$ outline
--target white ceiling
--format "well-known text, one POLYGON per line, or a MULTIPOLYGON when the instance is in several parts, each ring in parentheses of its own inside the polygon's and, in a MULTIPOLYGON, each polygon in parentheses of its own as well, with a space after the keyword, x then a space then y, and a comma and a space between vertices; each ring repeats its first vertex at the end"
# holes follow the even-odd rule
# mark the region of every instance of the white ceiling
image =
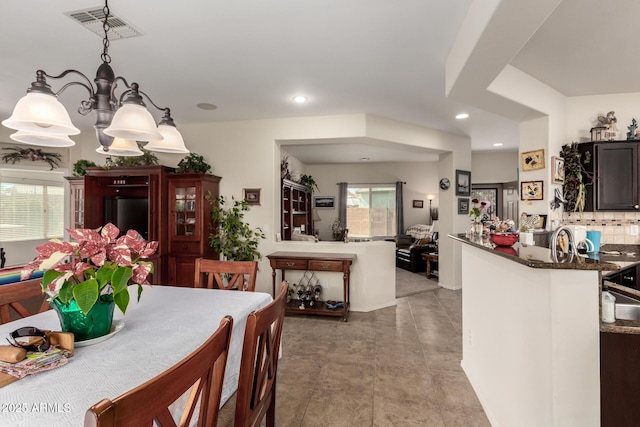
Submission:
MULTIPOLYGON (((473 150, 495 150, 491 144, 502 141, 504 150, 517 150, 518 123, 444 97, 444 64, 471 0, 304 0, 239 1, 193 0, 174 2, 110 0, 110 9, 144 34, 139 37, 112 41, 109 51, 115 73, 137 83, 160 106, 170 106, 177 125, 207 122, 358 113, 368 113, 471 137, 473 150), (309 102, 295 105, 290 98, 301 93, 309 97, 309 102), (218 109, 206 112, 195 106, 203 102, 215 104, 218 109), (472 115, 465 121, 455 120, 454 115, 464 110, 472 115)), ((565 0, 511 63, 567 95, 640 91, 640 79, 636 79, 635 21, 640 14, 640 1, 618 0, 613 5, 593 0, 565 0)), ((63 14, 68 12, 100 5, 100 1, 76 0, 25 0, 0 3, 0 59, 0 119, 6 118, 35 77, 37 68, 55 75, 69 68, 80 70, 92 79, 101 61, 102 40, 63 14)), ((374 140, 348 140, 336 150, 318 149, 307 142, 288 147, 289 153, 306 163, 358 162, 360 157, 369 157, 371 162, 433 159, 433 153, 401 147, 390 148, 374 140)), ((76 86, 59 95, 77 126, 90 130, 93 117, 80 117, 75 110, 87 92, 76 86)), ((62 86, 61 81, 48 79, 55 92, 62 86)))

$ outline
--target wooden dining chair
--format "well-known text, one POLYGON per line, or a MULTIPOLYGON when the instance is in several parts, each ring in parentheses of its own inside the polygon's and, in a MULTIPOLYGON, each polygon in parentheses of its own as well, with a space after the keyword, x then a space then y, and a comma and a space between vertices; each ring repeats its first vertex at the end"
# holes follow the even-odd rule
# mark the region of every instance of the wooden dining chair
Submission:
POLYGON ((204 287, 203 275, 207 274, 206 284, 207 288, 213 289, 214 281, 218 289, 230 290, 234 288, 254 292, 256 281, 258 264, 257 261, 224 261, 201 258, 195 260, 195 274, 194 287, 204 287), (222 280, 225 274, 228 280, 222 280))
POLYGON ((0 324, 6 323, 12 321, 12 311, 22 318, 48 310, 50 306, 44 297, 41 285, 41 278, 39 278, 8 284, 0 285, 0 324), (28 304, 27 300, 33 304, 34 297, 41 297, 42 301, 37 312, 31 312, 24 306, 28 304))
POLYGON ((237 392, 234 424, 236 427, 259 426, 266 414, 266 427, 275 427, 276 385, 277 366, 280 352, 280 346, 285 310, 288 283, 283 281, 279 292, 274 301, 267 306, 252 313, 248 316, 245 332, 237 392))
POLYGON ((200 405, 197 426, 216 426, 221 398, 224 375, 232 330, 233 320, 229 315, 221 320, 218 329, 205 343, 177 364, 154 378, 113 400, 104 399, 91 407, 86 413, 84 427, 134 427, 158 425, 163 427, 188 426, 199 402, 200 405), (172 417, 169 406, 191 388, 188 400, 178 423, 172 417))

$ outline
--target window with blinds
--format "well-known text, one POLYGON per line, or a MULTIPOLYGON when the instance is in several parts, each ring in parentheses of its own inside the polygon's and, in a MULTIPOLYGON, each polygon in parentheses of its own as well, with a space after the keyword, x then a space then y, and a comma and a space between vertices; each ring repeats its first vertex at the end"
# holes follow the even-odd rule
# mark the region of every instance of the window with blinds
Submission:
POLYGON ((63 237, 64 229, 64 187, 62 183, 29 183, 24 180, 12 179, 8 177, 0 177, 0 241, 4 242, 49 239, 56 237, 63 237))

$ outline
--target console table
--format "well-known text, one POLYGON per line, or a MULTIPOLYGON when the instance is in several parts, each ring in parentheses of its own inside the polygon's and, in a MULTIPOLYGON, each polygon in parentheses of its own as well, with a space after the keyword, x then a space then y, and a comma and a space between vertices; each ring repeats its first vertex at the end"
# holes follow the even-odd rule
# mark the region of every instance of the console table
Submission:
POLYGON ((315 302, 314 306, 307 306, 303 309, 299 308, 300 301, 293 300, 287 304, 285 312, 289 314, 303 314, 316 315, 339 316, 343 317, 344 322, 348 320, 349 302, 350 268, 355 258, 355 254, 349 253, 325 253, 303 252, 286 252, 280 251, 267 255, 272 269, 272 284, 274 296, 276 288, 276 270, 280 269, 282 272, 282 280, 285 280, 285 270, 291 270, 341 272, 343 273, 343 307, 334 309, 328 308, 324 301, 315 302))

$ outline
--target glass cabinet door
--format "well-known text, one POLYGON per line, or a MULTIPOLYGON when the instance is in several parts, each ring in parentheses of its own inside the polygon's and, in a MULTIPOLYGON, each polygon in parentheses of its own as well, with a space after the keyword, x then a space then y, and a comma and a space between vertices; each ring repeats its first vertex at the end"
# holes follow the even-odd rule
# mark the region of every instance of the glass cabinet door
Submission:
POLYGON ((197 195, 196 186, 187 186, 183 187, 175 187, 174 213, 175 217, 173 222, 175 228, 173 232, 175 236, 194 236, 196 232, 197 220, 197 209, 200 208, 197 204, 197 195))

